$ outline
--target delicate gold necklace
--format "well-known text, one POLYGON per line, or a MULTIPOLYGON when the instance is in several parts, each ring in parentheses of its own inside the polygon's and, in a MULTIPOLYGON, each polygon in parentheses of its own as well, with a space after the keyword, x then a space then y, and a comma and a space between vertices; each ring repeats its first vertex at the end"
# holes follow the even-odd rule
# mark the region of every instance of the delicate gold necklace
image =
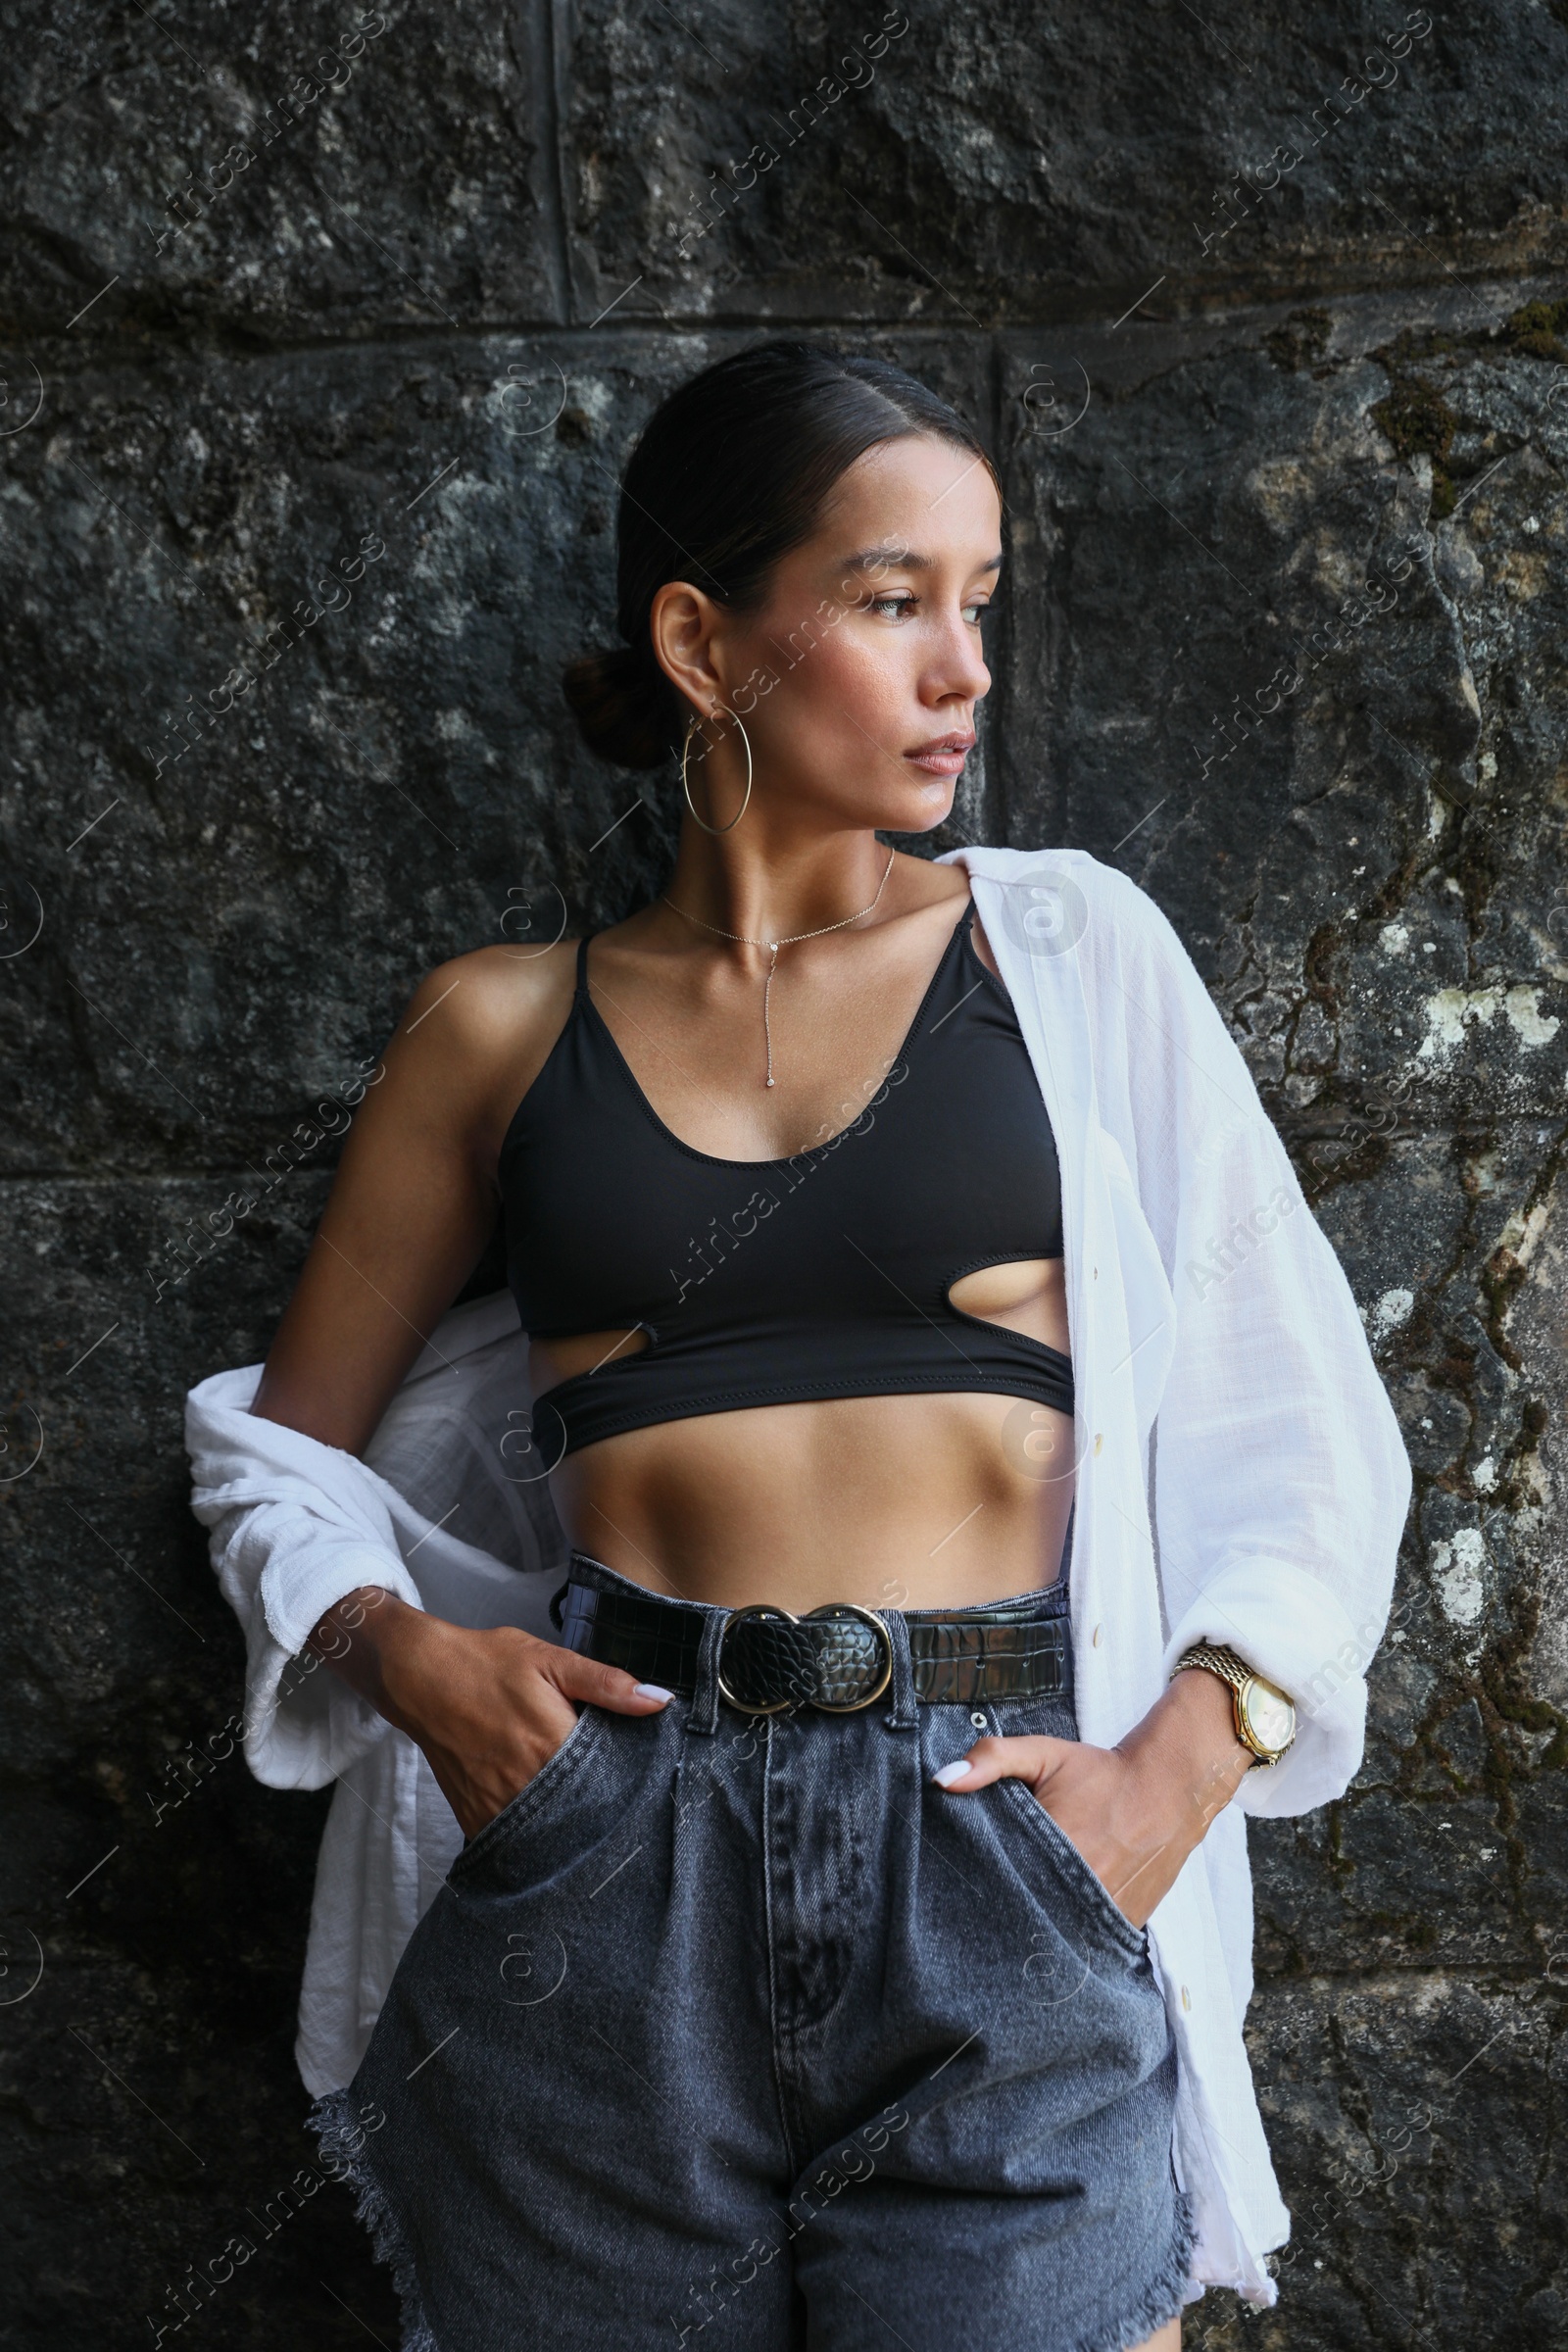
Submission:
POLYGON ((874 910, 890 873, 896 851, 890 849, 889 859, 876 894, 866 906, 833 924, 777 940, 760 940, 728 932, 677 906, 664 894, 661 894, 662 901, 689 921, 727 940, 768 949, 772 959, 765 977, 763 1010, 766 1051, 765 1087, 772 1088, 774 1084, 769 1013, 770 989, 779 951, 784 945, 797 944, 846 927, 874 910))

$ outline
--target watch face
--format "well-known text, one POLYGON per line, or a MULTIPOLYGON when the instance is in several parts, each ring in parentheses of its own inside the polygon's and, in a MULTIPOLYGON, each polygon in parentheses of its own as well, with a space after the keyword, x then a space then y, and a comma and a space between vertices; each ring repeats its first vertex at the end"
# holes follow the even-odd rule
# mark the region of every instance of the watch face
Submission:
POLYGON ((1243 1713, 1249 1731, 1261 1747, 1272 1752, 1279 1752, 1291 1741, 1295 1728, 1295 1710, 1290 1701, 1270 1686, 1254 1678, 1248 1687, 1242 1700, 1243 1713))

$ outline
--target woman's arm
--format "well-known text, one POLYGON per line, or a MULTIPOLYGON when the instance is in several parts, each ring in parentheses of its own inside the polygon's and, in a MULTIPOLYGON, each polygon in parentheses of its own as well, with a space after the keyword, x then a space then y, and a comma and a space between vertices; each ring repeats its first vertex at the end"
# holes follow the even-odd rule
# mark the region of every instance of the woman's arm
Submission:
MULTIPOLYGON (((570 1005, 570 946, 529 959, 487 949, 436 968, 415 994, 350 1132, 321 1222, 269 1355, 251 1411, 350 1452, 363 1452, 408 1369, 480 1255, 498 1217, 495 1160, 510 1116, 546 1058, 570 1005)), ((438 1620, 375 1587, 344 1594, 315 1627, 307 1644, 424 1752, 466 1834, 470 1836, 530 1779, 575 1722, 574 1699, 636 1714, 657 1711, 668 1695, 513 1627, 476 1631, 438 1620)))
POLYGON ((308 1644, 383 1716, 419 1744, 466 1838, 472 1836, 520 1790, 562 1743, 576 1722, 576 1701, 630 1714, 659 1712, 672 1694, 656 1685, 635 1683, 632 1676, 508 1626, 476 1632, 431 1616, 376 1587, 350 1593, 321 1618, 308 1644))
POLYGON ((349 1130, 324 1213, 267 1359, 252 1410, 348 1451, 361 1453, 417 1352, 479 1258, 498 1217, 496 1124, 511 1072, 519 1099, 544 1057, 564 975, 545 969, 552 957, 498 972, 489 950, 437 966, 416 989, 349 1130))
POLYGON ((1121 1053, 1101 1056, 1102 1116, 1122 1138, 1141 1206, 1166 1267, 1174 1302, 1175 1340, 1155 1421, 1154 1532, 1169 1666, 1199 1642, 1227 1645, 1295 1701, 1298 1737, 1278 1765, 1245 1777, 1238 1801, 1249 1813, 1298 1815, 1341 1795, 1362 1759, 1367 1668, 1385 1625, 1412 1485, 1408 1454, 1342 1263, 1300 1188, 1283 1142, 1265 1112, 1245 1059, 1168 918, 1124 876, 1105 876, 1106 903, 1093 934, 1097 993, 1120 1023, 1121 1053))
POLYGON ((1345 1270, 1306 1200, 1239 1048, 1168 918, 1127 876, 1086 858, 1073 867, 1084 887, 1073 965, 1087 1004, 1094 1101, 1113 1188, 1128 1183, 1160 1260, 1169 1294, 1158 1308, 1149 1267, 1140 1276, 1147 1319, 1172 1321, 1156 1393, 1141 1400, 1152 1420, 1152 1532, 1167 1670, 1195 1644, 1224 1645, 1295 1702, 1298 1737, 1276 1767, 1244 1775, 1236 1800, 1248 1813, 1298 1815, 1341 1795, 1361 1761, 1367 1668, 1385 1623, 1411 1488, 1410 1463, 1345 1270))

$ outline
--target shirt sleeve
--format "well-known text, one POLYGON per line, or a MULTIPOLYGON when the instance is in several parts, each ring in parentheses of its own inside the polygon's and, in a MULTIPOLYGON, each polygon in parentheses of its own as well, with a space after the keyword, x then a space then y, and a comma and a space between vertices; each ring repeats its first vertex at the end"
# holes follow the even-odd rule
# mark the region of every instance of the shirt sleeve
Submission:
POLYGON ((1102 1019, 1120 1029, 1111 1064, 1125 1071, 1126 1099, 1105 1108, 1130 1137, 1140 1201, 1158 1246, 1175 1300, 1176 1342, 1153 1427, 1152 1514, 1166 1626, 1165 1671, 1197 1641, 1226 1644, 1295 1700, 1298 1737, 1279 1764, 1249 1773, 1237 1801, 1256 1815, 1297 1815, 1341 1795, 1362 1760, 1366 1704, 1365 1672, 1385 1626, 1412 1483, 1408 1457, 1344 1269, 1304 1198, 1282 1141, 1263 1109, 1246 1062, 1171 924, 1146 893, 1119 875, 1111 887, 1112 921, 1089 927, 1102 1019))
POLYGON ((208 1533, 209 1555, 220 1588, 238 1619, 247 1645, 244 1750, 255 1777, 272 1787, 310 1788, 323 1786, 387 1735, 386 1721, 306 1646, 309 1634, 329 1608, 359 1588, 383 1588, 416 1609, 424 1605, 416 1578, 405 1563, 385 1501, 363 1463, 289 1427, 250 1412, 261 1367, 254 1365, 213 1375, 186 1396, 185 1440, 192 1474, 191 1508, 208 1533))
POLYGON ((380 1588, 417 1609, 424 1606, 416 1585, 393 1545, 316 1515, 298 1498, 256 1499, 207 1515, 211 1555, 220 1588, 239 1617, 247 1648, 244 1750, 253 1774, 270 1787, 308 1788, 324 1786, 388 1735, 389 1727, 381 1715, 306 1647, 308 1634, 330 1608, 360 1589, 380 1588))

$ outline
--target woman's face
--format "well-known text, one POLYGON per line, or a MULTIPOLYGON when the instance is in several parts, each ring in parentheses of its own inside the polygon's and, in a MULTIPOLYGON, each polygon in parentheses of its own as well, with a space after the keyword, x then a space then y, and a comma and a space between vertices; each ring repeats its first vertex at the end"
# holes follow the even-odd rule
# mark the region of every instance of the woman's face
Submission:
MULTIPOLYGON (((675 681, 706 715, 715 702, 742 718, 750 739, 755 769, 753 814, 918 833, 947 816, 974 731, 975 707, 992 683, 982 649, 982 624, 1002 562, 1000 501, 985 463, 940 439, 920 434, 878 446, 852 465, 835 486, 816 531, 776 565, 765 606, 754 613, 734 613, 684 583, 669 583, 654 599, 654 637, 675 681)), ((735 729, 723 719, 703 730, 713 748, 708 777, 718 821, 732 813, 745 778, 745 753, 735 729)), ((693 744, 694 788, 701 770, 693 744)))

